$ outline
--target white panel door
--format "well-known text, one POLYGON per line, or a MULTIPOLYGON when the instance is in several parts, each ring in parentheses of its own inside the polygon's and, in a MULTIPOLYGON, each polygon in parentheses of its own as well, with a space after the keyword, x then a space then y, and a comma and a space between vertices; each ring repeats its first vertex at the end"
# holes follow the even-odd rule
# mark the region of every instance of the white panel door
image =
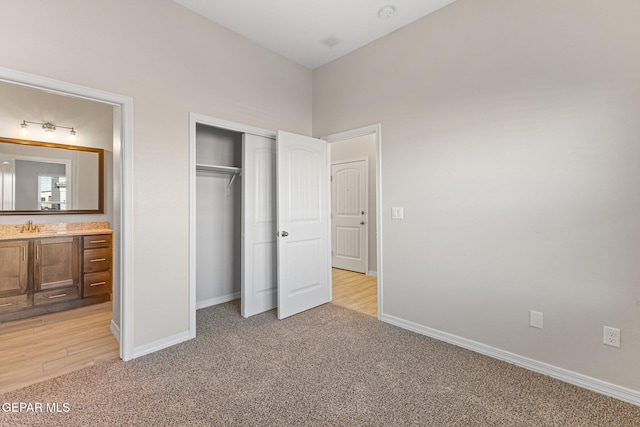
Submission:
POLYGON ((244 318, 275 308, 277 303, 276 258, 276 225, 275 150, 275 140, 266 137, 249 134, 243 134, 242 195, 242 244, 241 313, 244 318))
POLYGON ((277 240, 278 262, 278 318, 282 319, 330 301, 331 297, 330 240, 328 150, 328 144, 321 140, 285 132, 277 131, 277 186, 278 226, 279 236, 277 240))
POLYGON ((364 160, 332 164, 331 181, 332 189, 331 193, 332 219, 332 267, 363 273, 367 273, 367 228, 366 221, 367 199, 366 169, 364 160))

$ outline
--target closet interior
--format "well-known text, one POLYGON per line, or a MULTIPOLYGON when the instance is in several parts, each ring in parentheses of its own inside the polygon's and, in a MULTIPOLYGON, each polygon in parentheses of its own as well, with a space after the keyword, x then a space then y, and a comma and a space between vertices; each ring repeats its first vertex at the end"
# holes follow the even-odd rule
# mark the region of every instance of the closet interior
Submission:
POLYGON ((280 131, 272 133, 267 131, 245 132, 217 127, 210 124, 196 123, 195 130, 195 266, 196 310, 240 298, 241 315, 246 318, 278 307, 278 319, 287 317, 331 300, 328 147, 326 141, 280 131))
POLYGON ((275 139, 223 129, 197 123, 196 133, 196 309, 206 307, 241 298, 241 314, 246 317, 276 308, 277 304, 276 253, 275 159, 275 139))
POLYGON ((242 133, 235 132, 197 123, 196 130, 196 267, 196 308, 202 308, 240 298, 241 286, 241 243, 242 149, 242 133))

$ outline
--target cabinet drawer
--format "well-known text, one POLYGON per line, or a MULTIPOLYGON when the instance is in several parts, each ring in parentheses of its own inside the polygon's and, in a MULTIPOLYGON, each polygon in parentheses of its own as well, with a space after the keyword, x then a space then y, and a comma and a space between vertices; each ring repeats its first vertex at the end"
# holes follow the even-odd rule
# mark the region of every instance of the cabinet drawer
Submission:
POLYGON ((111 271, 104 271, 102 272, 92 273, 88 273, 84 275, 83 286, 83 297, 86 297, 96 295, 107 294, 111 293, 112 283, 111 271))
POLYGON ((0 314, 5 313, 16 311, 25 308, 31 307, 32 303, 31 296, 27 294, 23 294, 19 295, 0 298, 0 314))
POLYGON ((112 259, 112 252, 111 248, 103 248, 101 249, 85 249, 83 258, 84 272, 88 273, 100 271, 107 271, 111 269, 112 259))
POLYGON ((83 247, 86 249, 97 248, 110 247, 112 240, 112 234, 102 234, 100 235, 91 235, 83 237, 83 247))
POLYGON ((77 287, 70 287, 68 288, 62 288, 48 291, 38 292, 34 293, 33 299, 34 298, 33 302, 34 306, 38 306, 77 299, 79 298, 79 293, 77 287))

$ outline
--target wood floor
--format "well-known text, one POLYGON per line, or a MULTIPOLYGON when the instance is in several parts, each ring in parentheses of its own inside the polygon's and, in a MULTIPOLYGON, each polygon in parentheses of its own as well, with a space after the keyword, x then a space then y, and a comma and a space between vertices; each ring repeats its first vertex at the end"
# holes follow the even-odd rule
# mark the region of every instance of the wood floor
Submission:
POLYGON ((378 316, 377 294, 377 281, 375 277, 369 276, 359 273, 334 268, 332 269, 333 291, 333 299, 332 303, 347 308, 369 315, 376 317, 378 316))
POLYGON ((119 344, 109 329, 112 316, 112 302, 104 303, 15 321, 0 323, 0 394, 86 367, 91 366, 100 361, 119 358, 119 344))

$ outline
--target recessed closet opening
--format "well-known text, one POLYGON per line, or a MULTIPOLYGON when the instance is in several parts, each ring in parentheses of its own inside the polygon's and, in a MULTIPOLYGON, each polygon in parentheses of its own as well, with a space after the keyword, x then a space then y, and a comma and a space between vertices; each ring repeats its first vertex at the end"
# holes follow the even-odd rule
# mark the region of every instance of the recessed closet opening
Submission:
POLYGON ((240 298, 241 284, 241 239, 242 151, 242 133, 236 132, 202 124, 196 124, 196 308, 200 309, 240 298))
POLYGON ((283 131, 271 131, 197 114, 190 113, 190 336, 195 336, 197 309, 240 298, 240 315, 248 317, 277 308, 277 319, 282 319, 331 301, 329 156, 328 143, 322 140, 283 131))

